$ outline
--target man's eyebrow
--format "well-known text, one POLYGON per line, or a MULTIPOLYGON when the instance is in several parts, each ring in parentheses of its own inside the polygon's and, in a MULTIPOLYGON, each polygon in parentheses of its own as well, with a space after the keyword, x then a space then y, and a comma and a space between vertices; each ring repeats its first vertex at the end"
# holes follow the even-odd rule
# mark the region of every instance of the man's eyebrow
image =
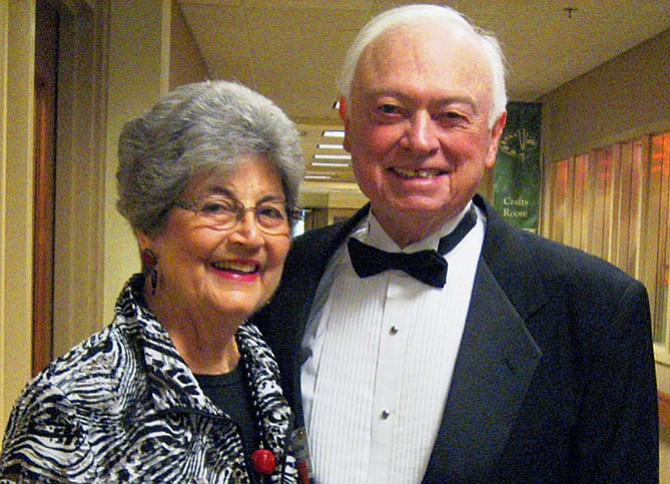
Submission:
MULTIPOLYGON (((435 105, 442 106, 452 104, 458 104, 460 103, 472 106, 473 108, 477 106, 477 101, 474 97, 467 95, 449 95, 441 98, 439 97, 432 101, 430 105, 435 105)), ((414 96, 402 93, 392 89, 377 89, 373 90, 368 90, 365 95, 370 98, 376 98, 386 96, 397 99, 405 103, 414 103, 414 96)))
POLYGON ((464 95, 462 96, 451 96, 439 99, 434 103, 440 106, 446 105, 457 104, 465 104, 474 108, 478 105, 477 100, 470 96, 464 95))

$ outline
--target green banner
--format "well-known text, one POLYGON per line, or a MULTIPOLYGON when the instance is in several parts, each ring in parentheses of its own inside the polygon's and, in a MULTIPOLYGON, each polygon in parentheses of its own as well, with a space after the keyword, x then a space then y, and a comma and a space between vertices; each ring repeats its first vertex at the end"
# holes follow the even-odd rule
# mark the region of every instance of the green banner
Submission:
POLYGON ((536 232, 538 230, 541 183, 540 141, 541 135, 541 103, 531 103, 509 102, 507 106, 508 118, 499 146, 494 172, 494 207, 506 220, 518 227, 536 232))

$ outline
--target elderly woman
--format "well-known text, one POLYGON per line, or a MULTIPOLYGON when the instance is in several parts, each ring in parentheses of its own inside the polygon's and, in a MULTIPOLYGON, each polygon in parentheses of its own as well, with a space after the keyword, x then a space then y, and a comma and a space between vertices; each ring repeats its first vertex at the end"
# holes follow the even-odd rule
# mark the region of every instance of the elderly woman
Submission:
POLYGON ((265 304, 276 289, 291 240, 291 227, 299 212, 295 205, 304 168, 297 131, 281 110, 264 97, 240 85, 226 82, 192 84, 177 90, 144 115, 126 124, 119 140, 118 208, 137 235, 143 271, 131 277, 117 300, 114 323, 55 361, 29 384, 14 406, 3 445, 0 481, 87 482, 298 482, 298 463, 291 444, 292 416, 278 383, 278 370, 273 356, 255 327, 244 320, 265 304))

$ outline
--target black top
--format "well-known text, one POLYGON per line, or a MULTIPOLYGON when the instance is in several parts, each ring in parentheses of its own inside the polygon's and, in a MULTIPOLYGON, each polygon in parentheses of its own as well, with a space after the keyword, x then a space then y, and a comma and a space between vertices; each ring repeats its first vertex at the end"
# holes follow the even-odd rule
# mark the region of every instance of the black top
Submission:
POLYGON ((234 370, 228 373, 217 375, 194 375, 204 393, 222 410, 227 414, 238 427, 240 432, 247 462, 251 470, 250 458, 253 452, 259 448, 259 425, 254 411, 245 376, 243 370, 242 361, 234 370))

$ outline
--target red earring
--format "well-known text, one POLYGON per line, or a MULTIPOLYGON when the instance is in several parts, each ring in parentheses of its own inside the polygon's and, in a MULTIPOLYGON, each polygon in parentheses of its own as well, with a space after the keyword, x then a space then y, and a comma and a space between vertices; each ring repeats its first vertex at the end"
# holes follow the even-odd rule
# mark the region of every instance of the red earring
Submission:
POLYGON ((158 277, 156 268, 158 261, 158 257, 150 248, 144 248, 141 253, 141 259, 143 268, 143 272, 147 278, 151 280, 152 295, 154 295, 156 290, 158 277))

